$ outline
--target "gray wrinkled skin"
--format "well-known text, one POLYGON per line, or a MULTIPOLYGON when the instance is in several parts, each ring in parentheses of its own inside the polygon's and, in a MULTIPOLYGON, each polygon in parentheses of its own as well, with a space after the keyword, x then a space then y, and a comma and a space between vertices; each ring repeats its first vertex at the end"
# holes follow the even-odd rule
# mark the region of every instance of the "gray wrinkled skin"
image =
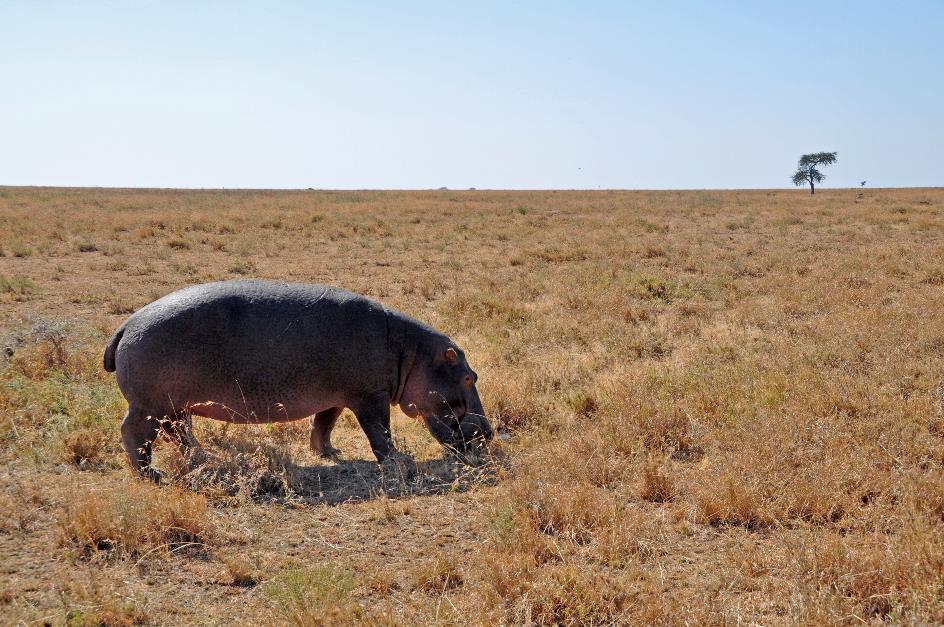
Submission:
POLYGON ((240 424, 292 421, 312 416, 311 448, 318 454, 330 456, 339 452, 330 445, 330 434, 342 409, 353 410, 379 462, 395 452, 390 432, 390 405, 399 405, 408 416, 422 417, 433 435, 444 445, 461 453, 474 441, 488 441, 492 435, 475 386, 476 377, 460 348, 442 333, 410 317, 356 294, 335 287, 256 280, 239 280, 198 285, 174 292, 138 310, 116 331, 104 353, 104 369, 116 372, 118 384, 130 407, 121 427, 124 448, 134 469, 155 479, 159 474, 150 468, 151 444, 161 429, 182 451, 192 456, 201 452, 188 427, 192 414, 240 424))

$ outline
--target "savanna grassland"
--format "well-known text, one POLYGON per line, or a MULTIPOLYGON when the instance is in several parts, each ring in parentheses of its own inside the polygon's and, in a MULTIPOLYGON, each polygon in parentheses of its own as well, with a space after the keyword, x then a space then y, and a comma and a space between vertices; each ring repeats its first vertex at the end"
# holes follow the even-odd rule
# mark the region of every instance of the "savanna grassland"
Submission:
POLYGON ((365 623, 381 624, 846 623, 944 622, 944 189, 694 192, 401 192, 93 190, 0 188, 0 609, 4 623, 102 624, 365 623), (174 480, 160 488, 132 478, 120 449, 118 427, 125 405, 113 378, 100 367, 109 334, 136 308, 181 286, 241 276, 334 284, 367 294, 441 328, 466 349, 488 414, 503 433, 486 465, 470 469, 445 453, 419 424, 395 414, 393 435, 415 465, 381 472, 352 416, 344 416, 334 438, 344 454, 338 462, 319 459, 308 450, 307 424, 232 427, 197 418, 196 434, 215 458, 192 473, 168 445, 158 446, 158 463, 174 480))

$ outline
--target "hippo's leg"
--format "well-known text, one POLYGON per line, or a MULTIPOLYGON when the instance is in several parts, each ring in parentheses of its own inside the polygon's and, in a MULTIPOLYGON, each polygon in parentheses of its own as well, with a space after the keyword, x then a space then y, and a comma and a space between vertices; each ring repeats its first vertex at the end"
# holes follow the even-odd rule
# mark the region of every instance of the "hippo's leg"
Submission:
POLYGON ((396 452, 391 436, 390 425, 390 409, 389 398, 376 398, 366 399, 350 404, 360 425, 367 436, 374 454, 379 462, 383 462, 388 457, 396 452))
POLYGON ((152 450, 152 445, 158 433, 160 419, 147 412, 130 407, 121 425, 122 443, 133 470, 142 476, 156 482, 160 482, 161 474, 155 469, 151 468, 152 450))
POLYGON ((330 440, 331 433, 343 409, 342 407, 335 407, 317 413, 312 419, 310 441, 310 447, 314 453, 323 457, 335 457, 339 455, 341 451, 332 446, 330 440))
POLYGON ((161 428, 167 438, 188 463, 191 467, 200 465, 207 460, 207 455, 193 434, 192 427, 192 416, 189 412, 181 411, 175 418, 168 417, 160 422, 161 428))

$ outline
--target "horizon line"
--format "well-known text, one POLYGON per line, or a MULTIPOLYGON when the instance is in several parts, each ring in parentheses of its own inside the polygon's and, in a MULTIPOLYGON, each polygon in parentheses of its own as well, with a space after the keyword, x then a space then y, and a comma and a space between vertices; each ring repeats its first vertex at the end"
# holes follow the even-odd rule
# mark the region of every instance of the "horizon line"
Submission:
MULTIPOLYGON (((550 188, 486 188, 470 187, 466 188, 454 187, 393 187, 389 188, 371 187, 356 188, 274 187, 196 187, 126 186, 76 185, 16 185, 0 184, 0 189, 25 189, 125 191, 224 191, 237 192, 241 191, 264 192, 502 192, 670 192, 723 191, 781 192, 788 191, 805 192, 809 189, 805 187, 753 187, 735 188, 731 187, 679 188, 550 188)), ((923 186, 847 187, 818 187, 819 192, 858 190, 931 190, 944 189, 944 185, 921 185, 923 186)))

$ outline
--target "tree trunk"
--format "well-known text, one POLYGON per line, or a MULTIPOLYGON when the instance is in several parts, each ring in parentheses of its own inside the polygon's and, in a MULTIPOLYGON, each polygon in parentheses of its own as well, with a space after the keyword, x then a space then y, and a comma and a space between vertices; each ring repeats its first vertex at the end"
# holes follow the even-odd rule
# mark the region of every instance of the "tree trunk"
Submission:
POLYGON ((815 189, 813 181, 811 179, 810 184, 811 190, 811 194, 812 196, 815 192, 815 189))

